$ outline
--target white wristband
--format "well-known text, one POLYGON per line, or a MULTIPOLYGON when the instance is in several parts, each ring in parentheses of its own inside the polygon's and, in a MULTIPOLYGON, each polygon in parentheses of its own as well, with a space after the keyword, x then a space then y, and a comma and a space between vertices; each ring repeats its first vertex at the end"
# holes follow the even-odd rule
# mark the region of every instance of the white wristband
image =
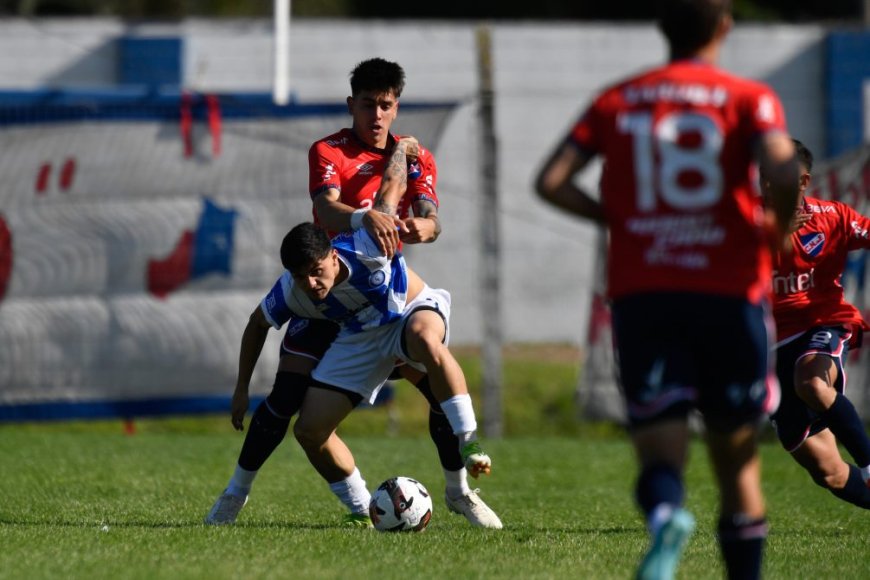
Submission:
POLYGON ((351 228, 355 231, 360 229, 363 225, 363 220, 364 214, 371 210, 370 208, 361 208, 354 211, 351 215, 350 220, 350 224, 351 228))

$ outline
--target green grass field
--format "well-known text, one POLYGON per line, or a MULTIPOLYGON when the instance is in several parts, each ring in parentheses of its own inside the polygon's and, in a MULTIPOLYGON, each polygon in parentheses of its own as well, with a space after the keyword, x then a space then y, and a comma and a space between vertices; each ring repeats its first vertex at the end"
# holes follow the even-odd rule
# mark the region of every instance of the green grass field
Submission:
MULTIPOLYGON (((550 352, 548 356, 511 356, 506 362, 506 438, 484 441, 494 461, 494 474, 479 483, 484 498, 503 517, 504 531, 473 530, 460 516, 448 514, 443 502, 443 479, 433 446, 425 435, 426 406, 410 387, 399 388, 393 437, 385 434, 389 423, 384 409, 355 412, 343 432, 370 487, 393 475, 409 475, 424 482, 435 497, 433 521, 422 534, 386 534, 338 527, 343 509, 309 465, 290 436, 261 471, 249 502, 235 527, 211 528, 201 521, 230 476, 243 438, 231 430, 227 417, 188 418, 138 421, 135 435, 125 435, 120 421, 0 425, 0 578, 307 578, 493 578, 630 578, 648 538, 630 497, 635 473, 632 451, 619 431, 578 423, 571 397, 577 369, 571 356, 550 352)), ((870 578, 870 519, 866 512, 840 501, 814 485, 786 453, 769 439, 763 446, 764 476, 771 528, 765 564, 766 578, 870 578)), ((715 536, 716 494, 702 444, 695 442, 688 476, 687 506, 700 520, 679 572, 680 578, 723 578, 715 536)), ((461 358, 474 391, 478 382, 474 352, 461 358)))
MULTIPOLYGON (((487 443, 494 460, 494 474, 479 484, 486 500, 500 512, 506 528, 501 531, 473 530, 461 517, 448 514, 440 497, 444 484, 432 446, 424 437, 349 437, 349 442, 370 485, 401 473, 421 479, 435 496, 433 521, 423 534, 388 534, 338 528, 342 507, 317 477, 294 442, 287 440, 260 474, 249 503, 235 527, 210 529, 200 522, 229 476, 242 439, 238 434, 124 433, 0 430, 3 475, 0 482, 0 577, 7 578, 532 578, 629 578, 647 539, 629 496, 635 471, 630 450, 623 438, 509 438, 487 443)), ((764 445, 765 481, 771 525, 765 568, 767 578, 868 578, 870 522, 866 512, 840 502, 812 484, 787 455, 772 444, 764 445)), ((689 546, 679 575, 684 578, 722 578, 722 571, 714 538, 715 494, 702 446, 696 445, 688 478, 688 506, 699 518, 699 528, 689 546)))

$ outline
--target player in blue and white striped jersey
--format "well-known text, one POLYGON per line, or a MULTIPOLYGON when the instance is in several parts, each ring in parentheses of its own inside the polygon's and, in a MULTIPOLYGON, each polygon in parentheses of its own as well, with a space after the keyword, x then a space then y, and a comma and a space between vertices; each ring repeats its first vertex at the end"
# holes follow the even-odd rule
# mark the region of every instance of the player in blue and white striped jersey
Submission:
POLYGON ((391 259, 379 254, 380 250, 371 237, 359 232, 346 232, 332 239, 332 245, 334 252, 348 270, 349 277, 329 290, 321 288, 310 297, 311 290, 293 282, 293 275, 286 270, 264 299, 262 306, 268 320, 274 327, 279 328, 292 318, 327 319, 341 324, 343 333, 354 333, 391 323, 401 317, 406 305, 408 285, 407 267, 401 253, 391 259))
MULTIPOLYGON (((370 496, 350 452, 334 454, 337 426, 364 399, 372 403, 399 359, 429 375, 433 391, 458 439, 465 468, 474 476, 490 472, 491 460, 481 449, 476 437, 476 419, 462 369, 447 348, 450 295, 446 290, 430 288, 406 263, 400 252, 387 259, 365 228, 330 239, 324 230, 309 222, 293 227, 281 245, 281 262, 287 270, 253 312, 243 335, 239 366, 239 381, 248 384, 270 326, 278 329, 289 320, 326 319, 339 324, 339 333, 310 375, 312 379, 293 431, 315 469, 328 481, 334 494, 349 508, 351 517, 366 520, 370 496)), ((233 408, 232 421, 240 426, 247 408, 233 408)), ((220 517, 210 515, 206 522, 220 523, 220 517)), ((212 511, 221 506, 221 496, 212 511)), ((234 507, 237 514, 243 504, 234 507)))

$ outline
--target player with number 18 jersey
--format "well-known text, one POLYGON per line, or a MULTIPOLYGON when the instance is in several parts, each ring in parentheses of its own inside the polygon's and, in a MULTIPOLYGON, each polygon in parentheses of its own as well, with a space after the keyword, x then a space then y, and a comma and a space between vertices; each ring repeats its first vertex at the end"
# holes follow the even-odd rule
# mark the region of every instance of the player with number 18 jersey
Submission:
POLYGON ((677 60, 612 87, 599 96, 572 129, 569 139, 588 156, 601 155, 607 160, 601 173, 601 201, 610 230, 609 263, 620 265, 609 270, 609 291, 611 298, 650 291, 687 292, 739 297, 758 304, 766 295, 771 271, 770 256, 766 247, 762 203, 756 184, 752 145, 765 131, 785 131, 784 109, 775 93, 763 84, 737 77, 699 60, 677 60))

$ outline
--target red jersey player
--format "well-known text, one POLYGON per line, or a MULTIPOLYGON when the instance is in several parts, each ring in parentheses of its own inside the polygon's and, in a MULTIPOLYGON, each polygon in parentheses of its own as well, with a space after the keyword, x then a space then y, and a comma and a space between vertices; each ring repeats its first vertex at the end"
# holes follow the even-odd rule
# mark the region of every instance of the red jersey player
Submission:
POLYGON ((671 578, 694 525, 694 517, 682 507, 684 470, 689 439, 688 414, 695 407, 704 415, 708 447, 720 490, 718 535, 729 577, 752 578, 759 576, 766 528, 756 441, 759 417, 774 410, 779 394, 768 364, 769 343, 764 304, 771 272, 770 233, 783 231, 795 206, 797 172, 780 101, 768 86, 723 72, 715 66, 721 45, 732 23, 728 0, 666 0, 659 3, 659 25, 670 47, 670 62, 607 89, 596 98, 542 168, 535 185, 543 199, 576 215, 592 219, 609 227, 608 278, 620 380, 627 407, 630 434, 641 467, 635 493, 651 533, 651 544, 639 567, 638 578, 671 578), (603 156, 600 203, 575 185, 574 178, 594 156, 603 156), (760 162, 772 178, 775 221, 767 216, 753 182, 755 162, 760 162))
MULTIPOLYGON (((351 73, 351 95, 346 99, 353 126, 315 142, 309 150, 309 183, 315 221, 332 233, 365 228, 387 256, 393 256, 401 242, 426 243, 434 241, 440 233, 436 188, 437 172, 433 156, 412 137, 397 137, 389 131, 397 115, 406 76, 398 64, 377 57, 359 63, 351 73)), ((282 344, 278 371, 272 390, 264 402, 255 410, 232 478, 206 518, 206 524, 232 524, 244 506, 257 473, 285 436, 291 419, 300 409, 314 369, 337 335, 339 326, 328 320, 297 319, 289 321, 282 344)), ((426 397, 430 406, 429 426, 431 438, 436 445, 446 482, 445 501, 449 511, 464 515, 474 526, 498 529, 503 528, 500 519, 468 484, 467 474, 477 475, 473 461, 466 470, 466 463, 478 452, 468 444, 460 451, 460 442, 433 393, 427 375, 405 364, 398 371, 426 397)), ((334 472, 321 472, 332 490, 351 511, 345 521, 350 526, 372 526, 366 510, 359 510, 368 491, 357 469, 338 481, 334 472)), ((249 404, 248 391, 253 368, 241 368, 232 402, 232 424, 241 431, 249 404)), ((331 433, 321 451, 343 466, 355 466, 352 454, 337 434, 331 433)), ((242 340, 243 356, 245 345, 259 342, 242 340)))
POLYGON ((780 253, 774 264, 773 280, 774 308, 778 337, 776 356, 778 377, 782 387, 782 401, 776 413, 771 417, 782 445, 809 473, 815 482, 839 498, 870 510, 870 441, 855 408, 845 396, 846 377, 844 363, 848 350, 860 346, 863 333, 868 327, 859 310, 847 302, 840 281, 849 251, 870 248, 870 220, 843 203, 804 197, 810 183, 813 160, 811 152, 799 141, 794 140, 801 170, 800 191, 802 197, 790 237, 790 251, 780 253), (858 465, 851 465, 842 460, 836 441, 841 442, 858 465))
POLYGON ((432 242, 437 236, 439 229, 428 232, 424 226, 439 227, 431 218, 431 208, 437 208, 438 200, 436 192, 437 168, 432 154, 417 144, 413 138, 388 135, 385 147, 379 149, 361 140, 352 130, 347 128, 314 143, 309 151, 309 190, 315 205, 314 210, 315 223, 321 223, 321 212, 333 223, 324 226, 342 226, 341 217, 346 212, 329 212, 337 203, 353 209, 360 213, 351 213, 362 220, 366 212, 372 208, 382 182, 382 177, 390 164, 400 165, 406 176, 407 188, 398 208, 383 212, 400 218, 395 222, 403 242, 432 242), (396 143, 407 144, 414 152, 412 160, 405 154, 406 166, 398 159, 396 143), (415 217, 410 215, 413 207, 415 217))

